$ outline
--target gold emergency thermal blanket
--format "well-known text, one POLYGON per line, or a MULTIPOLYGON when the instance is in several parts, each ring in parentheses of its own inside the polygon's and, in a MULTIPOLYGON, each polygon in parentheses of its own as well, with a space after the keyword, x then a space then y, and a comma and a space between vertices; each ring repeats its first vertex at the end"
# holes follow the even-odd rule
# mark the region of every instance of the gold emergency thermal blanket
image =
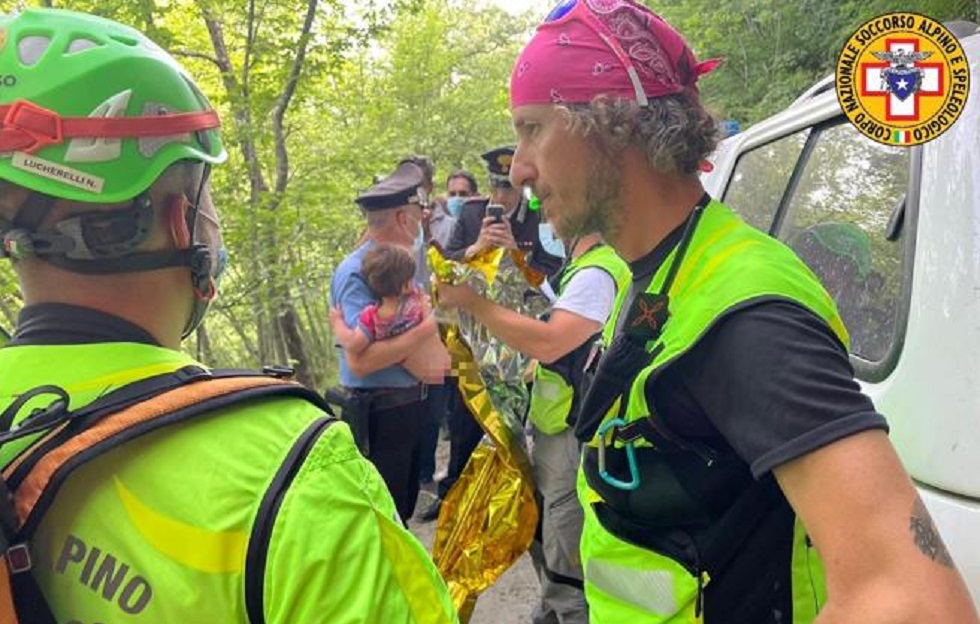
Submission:
MULTIPOLYGON (((464 313, 452 312, 443 319, 449 327, 444 338, 459 378, 459 389, 463 400, 486 434, 453 487, 444 499, 437 524, 433 557, 446 582, 463 624, 469 620, 478 595, 487 588, 528 549, 537 526, 538 514, 522 422, 529 398, 525 382, 526 358, 489 334, 484 327, 464 313)), ((436 280, 449 283, 467 282, 488 298, 505 307, 527 314, 536 314, 547 310, 547 300, 529 294, 531 283, 539 282, 518 253, 498 249, 464 264, 446 260, 433 248, 429 258, 436 280)))

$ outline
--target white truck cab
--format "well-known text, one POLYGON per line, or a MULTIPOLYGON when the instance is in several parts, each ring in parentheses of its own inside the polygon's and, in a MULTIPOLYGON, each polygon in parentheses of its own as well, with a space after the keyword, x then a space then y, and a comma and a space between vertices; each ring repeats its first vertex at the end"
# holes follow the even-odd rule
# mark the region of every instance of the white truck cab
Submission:
POLYGON ((886 147, 864 137, 844 117, 835 94, 832 76, 820 81, 783 112, 725 140, 711 159, 715 169, 703 178, 708 191, 740 213, 747 222, 788 243, 820 277, 837 302, 852 339, 852 363, 863 388, 890 422, 890 435, 968 585, 976 604, 980 606, 980 27, 967 21, 947 24, 963 45, 971 70, 971 92, 961 118, 940 138, 917 147, 886 147))

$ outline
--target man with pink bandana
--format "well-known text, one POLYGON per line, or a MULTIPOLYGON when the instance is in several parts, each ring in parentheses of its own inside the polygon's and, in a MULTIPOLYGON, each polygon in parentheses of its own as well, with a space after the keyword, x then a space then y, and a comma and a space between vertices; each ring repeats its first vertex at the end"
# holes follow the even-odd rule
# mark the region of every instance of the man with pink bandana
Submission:
POLYGON ((703 190, 697 172, 716 145, 716 122, 701 105, 696 82, 718 62, 698 62, 682 37, 657 15, 630 0, 565 0, 550 13, 516 61, 511 78, 511 109, 519 141, 511 171, 512 183, 533 188, 548 219, 565 240, 598 231, 631 266, 633 285, 614 311, 590 391, 581 410, 575 433, 585 443, 577 489, 586 514, 581 549, 592 624, 629 622, 735 624, 978 622, 959 573, 888 439, 887 424, 855 382, 847 351, 848 336, 833 301, 802 262, 784 245, 749 226, 703 190))

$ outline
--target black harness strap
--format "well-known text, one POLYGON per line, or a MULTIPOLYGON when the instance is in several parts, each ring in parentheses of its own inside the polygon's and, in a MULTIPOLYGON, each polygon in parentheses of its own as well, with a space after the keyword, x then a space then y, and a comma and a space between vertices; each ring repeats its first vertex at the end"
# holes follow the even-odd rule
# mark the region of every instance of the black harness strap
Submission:
POLYGON ((625 443, 634 441, 641 438, 648 442, 657 450, 670 452, 685 451, 694 453, 710 466, 718 459, 718 453, 708 445, 693 440, 685 439, 670 430, 659 415, 654 412, 649 414, 645 417, 634 421, 623 427, 617 428, 613 434, 613 440, 625 443))
POLYGON ((584 580, 563 575, 554 571, 549 568, 542 561, 541 568, 542 572, 551 583, 568 586, 584 592, 584 580))
POLYGON ((315 445, 326 429, 338 421, 332 417, 316 419, 297 439, 266 490, 260 503, 249 539, 246 555, 244 582, 246 612, 250 624, 266 624, 265 614, 264 585, 270 544, 277 517, 286 493, 315 445))
POLYGON ((69 399, 67 393, 58 386, 44 385, 32 389, 22 394, 0 414, 0 438, 0 446, 6 442, 44 429, 38 421, 47 422, 41 417, 57 410, 63 410, 67 408, 69 399), (16 432, 10 433, 14 418, 28 402, 37 397, 47 395, 53 395, 59 398, 43 410, 37 410, 21 423, 20 423, 16 432), (25 432, 29 428, 29 432, 25 432))

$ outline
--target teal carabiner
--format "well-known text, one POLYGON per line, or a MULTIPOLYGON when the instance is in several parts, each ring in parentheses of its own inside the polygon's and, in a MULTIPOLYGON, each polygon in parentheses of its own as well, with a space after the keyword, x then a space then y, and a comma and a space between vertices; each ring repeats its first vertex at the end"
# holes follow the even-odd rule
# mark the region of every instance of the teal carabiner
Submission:
POLYGON ((624 427, 628 424, 621 418, 616 418, 603 422, 600 426, 597 433, 598 441, 598 465, 600 477, 609 485, 620 490, 629 491, 638 489, 640 485, 640 477, 632 439, 624 442, 630 476, 630 481, 622 481, 608 473, 606 462, 606 433, 618 427, 624 427))

